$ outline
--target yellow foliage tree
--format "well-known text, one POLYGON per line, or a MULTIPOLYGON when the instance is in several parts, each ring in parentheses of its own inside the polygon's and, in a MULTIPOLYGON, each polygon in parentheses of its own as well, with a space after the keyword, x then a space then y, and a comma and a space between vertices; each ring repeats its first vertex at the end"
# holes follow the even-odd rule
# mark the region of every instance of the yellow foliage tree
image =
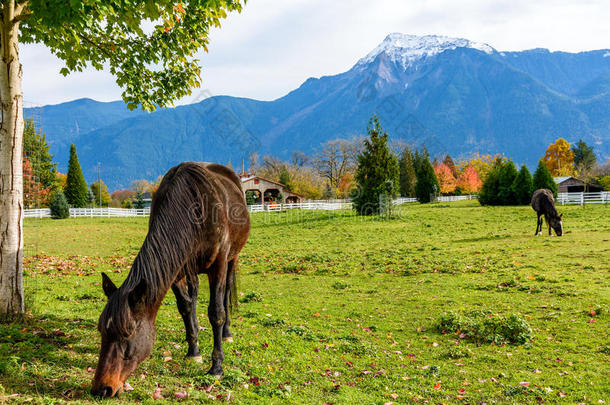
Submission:
POLYGON ((548 169, 554 177, 559 176, 570 176, 574 175, 574 155, 569 142, 562 138, 559 138, 547 148, 544 158, 544 161, 548 169))
POLYGON ((478 153, 474 153, 470 159, 464 160, 459 161, 458 166, 458 170, 460 174, 464 172, 469 166, 476 171, 481 181, 484 182, 492 167, 495 161, 499 159, 505 162, 508 160, 506 157, 500 154, 490 155, 492 154, 481 155, 478 153))

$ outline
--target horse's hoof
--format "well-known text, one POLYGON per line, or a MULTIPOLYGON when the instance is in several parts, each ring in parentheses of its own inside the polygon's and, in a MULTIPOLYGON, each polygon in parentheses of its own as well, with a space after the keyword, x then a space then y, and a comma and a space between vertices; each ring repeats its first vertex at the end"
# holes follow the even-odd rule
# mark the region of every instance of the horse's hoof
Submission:
POLYGON ((208 374, 209 375, 213 377, 218 380, 222 380, 224 377, 224 373, 218 374, 216 374, 210 371, 208 374))
POLYGON ((234 340, 232 336, 227 336, 229 337, 223 337, 223 342, 227 342, 230 343, 234 342, 234 340))
POLYGON ((197 356, 191 356, 187 357, 187 361, 201 364, 203 363, 203 359, 201 355, 197 356))

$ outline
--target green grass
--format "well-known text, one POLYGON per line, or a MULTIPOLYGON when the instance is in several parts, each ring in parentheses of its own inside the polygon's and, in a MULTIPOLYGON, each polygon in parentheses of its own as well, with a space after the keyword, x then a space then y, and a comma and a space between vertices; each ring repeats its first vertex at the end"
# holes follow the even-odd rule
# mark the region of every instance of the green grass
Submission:
MULTIPOLYGON (((121 402, 150 403, 157 384, 168 403, 175 399, 174 392, 187 391, 187 402, 220 400, 241 403, 425 403, 593 403, 610 398, 610 286, 610 207, 563 207, 565 237, 534 237, 535 215, 529 207, 484 208, 473 202, 402 207, 390 221, 358 217, 349 211, 269 213, 254 214, 250 241, 242 253, 239 281, 242 302, 232 328, 236 343, 226 344, 225 378, 217 383, 205 375, 211 350, 211 331, 206 318, 207 290, 203 277, 199 303, 200 344, 206 365, 185 363, 184 329, 170 292, 157 318, 158 337, 152 354, 128 381, 136 390, 122 394, 121 402)), ((26 251, 25 290, 30 314, 18 323, 0 325, 0 401, 54 403, 65 401, 95 402, 88 393, 93 374, 86 369, 96 366, 100 340, 95 327, 104 302, 99 273, 106 270, 117 284, 125 278, 148 228, 146 219, 26 220, 26 251)))

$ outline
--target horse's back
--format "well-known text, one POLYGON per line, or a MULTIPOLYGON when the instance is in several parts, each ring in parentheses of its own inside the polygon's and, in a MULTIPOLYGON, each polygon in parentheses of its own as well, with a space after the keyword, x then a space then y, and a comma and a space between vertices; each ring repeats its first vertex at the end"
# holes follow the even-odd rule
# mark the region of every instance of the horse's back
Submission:
POLYGON ((534 192, 532 196, 531 206, 536 212, 540 213, 545 211, 545 208, 554 207, 554 199, 553 194, 550 190, 546 189, 539 189, 534 192))

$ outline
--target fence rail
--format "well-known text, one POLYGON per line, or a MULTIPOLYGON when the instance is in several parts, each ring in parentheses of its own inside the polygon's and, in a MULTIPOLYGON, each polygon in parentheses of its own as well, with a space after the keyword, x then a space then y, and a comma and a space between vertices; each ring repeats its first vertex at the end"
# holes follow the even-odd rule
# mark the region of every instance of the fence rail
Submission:
POLYGON ((571 204, 578 204, 582 205, 589 204, 606 204, 610 203, 610 192, 600 192, 596 193, 559 193, 557 199, 557 203, 562 205, 571 204))
MULTIPOLYGON (((301 203, 248 205, 249 212, 267 212, 291 210, 297 209, 308 210, 325 210, 329 211, 333 210, 352 209, 352 203, 347 201, 311 201, 301 203)), ((150 215, 150 208, 140 209, 98 208, 70 208, 70 217, 146 217, 150 215)), ((578 204, 582 205, 591 204, 610 204, 610 192, 601 192, 599 193, 559 193, 557 199, 557 204, 565 205, 570 204, 578 204)), ((28 209, 24 210, 24 218, 51 218, 50 209, 44 208, 42 209, 28 209)), ((468 195, 464 196, 439 196, 436 200, 440 202, 449 202, 470 200, 479 198, 475 195, 468 195)), ((393 201, 393 205, 398 205, 417 202, 416 198, 398 198, 393 201)))

